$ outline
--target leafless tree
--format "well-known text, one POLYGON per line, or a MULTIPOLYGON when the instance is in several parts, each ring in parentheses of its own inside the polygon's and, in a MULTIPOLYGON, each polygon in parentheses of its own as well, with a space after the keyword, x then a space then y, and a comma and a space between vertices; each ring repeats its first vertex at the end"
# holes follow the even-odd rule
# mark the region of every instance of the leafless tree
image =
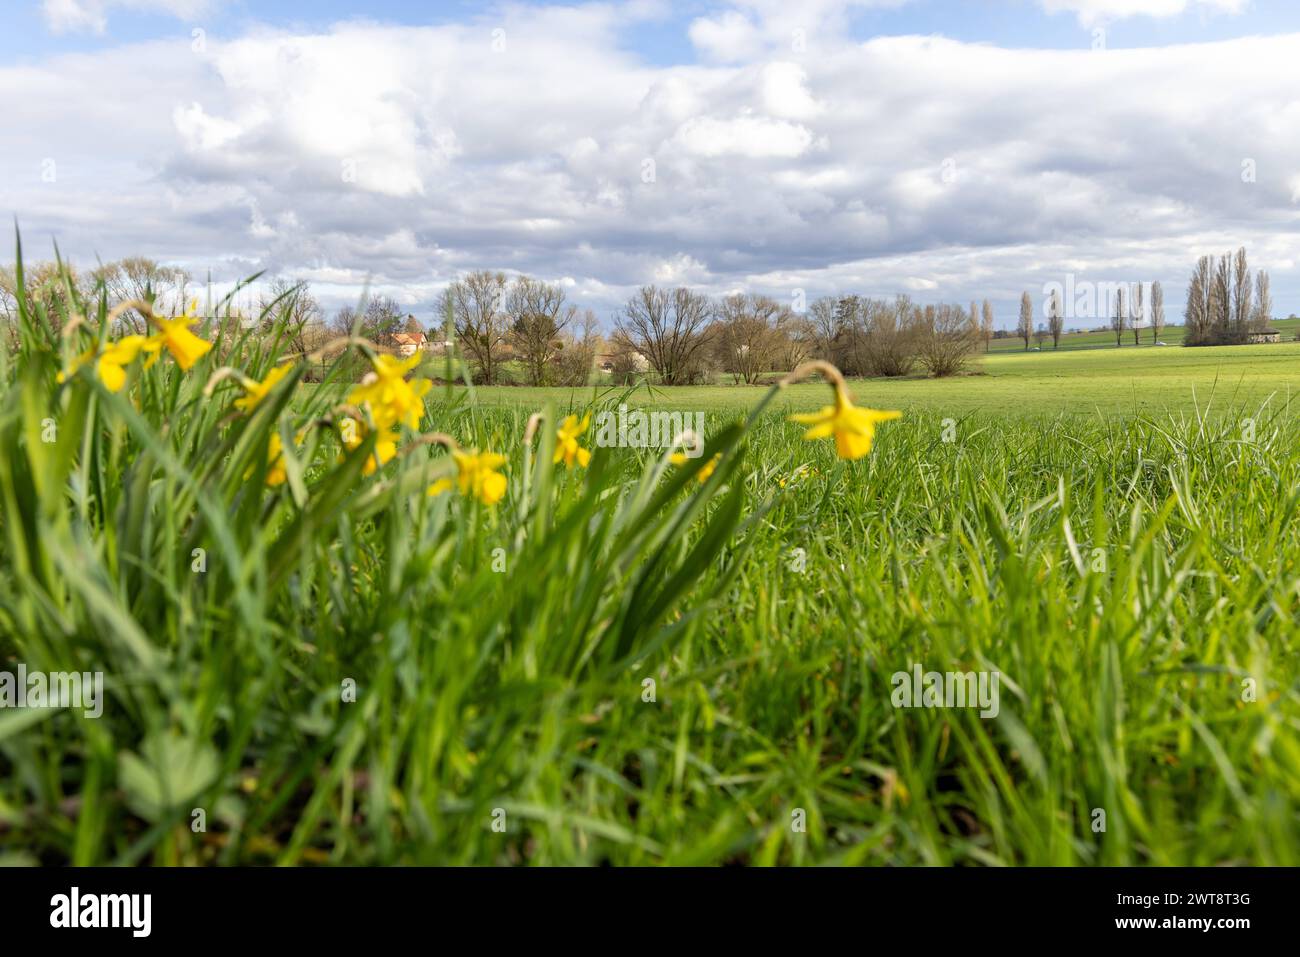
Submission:
POLYGON ((1117 347, 1122 346, 1122 337, 1128 323, 1128 319, 1124 292, 1122 286, 1115 291, 1113 313, 1111 317, 1111 328, 1116 336, 1117 347))
POLYGON ((1245 247, 1240 247, 1233 258, 1232 265, 1232 278, 1229 340, 1239 342, 1244 340, 1247 334, 1252 312, 1252 278, 1248 265, 1245 247))
POLYGON ((601 346, 598 321, 594 312, 588 308, 579 320, 560 335, 561 348, 554 363, 557 384, 565 386, 586 386, 591 380, 596 358, 601 346))
POLYGON ((560 286, 520 275, 511 285, 506 300, 506 310, 510 328, 509 339, 517 358, 524 364, 530 385, 541 385, 547 382, 553 361, 558 354, 562 345, 561 336, 577 315, 577 306, 566 303, 566 294, 560 286))
POLYGON ((808 311, 808 329, 813 357, 837 364, 841 357, 839 354, 844 344, 845 332, 840 323, 841 316, 837 308, 837 300, 833 297, 821 297, 812 303, 808 311))
POLYGON ((1144 288, 1142 282, 1134 284, 1133 295, 1133 307, 1130 325, 1133 336, 1135 346, 1140 345, 1140 330, 1144 317, 1143 313, 1144 307, 1144 288))
POLYGON ((472 272, 450 284, 443 297, 443 312, 450 305, 456 337, 475 369, 476 377, 485 384, 495 384, 499 379, 502 366, 507 358, 509 323, 506 307, 507 278, 504 273, 483 270, 472 272))
POLYGON ((724 298, 718 310, 717 331, 713 339, 715 351, 721 368, 732 375, 736 382, 756 383, 761 375, 774 369, 784 339, 783 330, 780 326, 783 315, 783 307, 769 296, 736 294, 724 298))
POLYGON ((1251 331, 1260 333, 1269 331, 1272 316, 1273 303, 1271 296, 1269 274, 1261 269, 1256 275, 1255 303, 1251 323, 1251 331))
POLYGON ((1215 267, 1211 289, 1211 342, 1226 342, 1230 338, 1232 322, 1232 307, 1231 256, 1223 255, 1219 259, 1215 267))
POLYGON ((911 372, 917 357, 917 343, 923 331, 924 311, 903 294, 891 302, 871 299, 861 302, 862 329, 860 353, 865 373, 875 376, 904 376, 911 372))
POLYGON ((1054 344, 1054 348, 1059 348, 1059 342, 1063 331, 1064 317, 1059 291, 1053 288, 1048 307, 1048 329, 1054 344))
POLYGON ((1163 299, 1163 291, 1161 283, 1157 280, 1152 282, 1151 289, 1151 316, 1152 338, 1153 344, 1157 343, 1165 322, 1163 299))
POLYGON ((982 303, 981 324, 981 330, 985 346, 985 351, 988 352, 989 350, 994 331, 994 317, 991 304, 988 299, 984 299, 982 303))
POLYGON ((1030 295, 1027 291, 1022 293, 1019 312, 1018 333, 1024 342, 1025 350, 1028 351, 1030 339, 1033 333, 1033 309, 1030 295))
POLYGON ((932 377, 950 376, 959 373, 978 347, 979 339, 979 329, 960 305, 941 304, 936 307, 929 307, 922 312, 922 320, 917 337, 917 355, 920 362, 932 377))
POLYGON ((709 327, 714 315, 714 307, 708 297, 684 287, 668 290, 651 285, 643 287, 629 300, 616 324, 615 336, 643 355, 665 385, 688 384, 703 377, 709 342, 709 327))
POLYGON ((1207 344, 1211 339, 1214 317, 1214 266, 1210 256, 1201 256, 1197 262, 1189 282, 1185 315, 1185 328, 1184 345, 1195 346, 1207 344))

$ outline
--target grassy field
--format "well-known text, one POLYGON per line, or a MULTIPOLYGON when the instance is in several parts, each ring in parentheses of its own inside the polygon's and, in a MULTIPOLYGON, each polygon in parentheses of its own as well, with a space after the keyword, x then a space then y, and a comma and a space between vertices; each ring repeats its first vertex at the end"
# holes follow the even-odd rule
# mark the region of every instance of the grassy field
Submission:
MULTIPOLYGON (((1045 340, 1040 351, 1053 351, 1087 349, 1136 349, 1160 348, 1153 343, 1150 328, 1141 329, 1140 344, 1134 348, 1131 331, 1124 333, 1122 346, 1117 347, 1114 332, 1105 330, 1064 334, 1058 347, 1053 346, 1050 338, 1045 340)), ((1015 337, 990 340, 990 351, 994 353, 1022 353, 1026 351, 1023 340, 1015 337)), ((1294 341, 1296 333, 1300 331, 1300 319, 1285 318, 1274 320, 1269 327, 1281 333, 1282 341, 1294 341)), ((1159 338, 1167 347, 1181 346, 1186 328, 1180 324, 1163 328, 1159 338)), ((1037 341, 1031 337, 1030 350, 1040 347, 1037 341)))
MULTIPOLYGON (((1300 343, 1286 342, 1272 345, 1096 351, 1063 349, 1059 352, 994 354, 976 360, 969 375, 940 380, 925 378, 862 380, 852 383, 853 394, 865 405, 964 416, 973 413, 1046 417, 1092 415, 1191 415, 1198 408, 1219 411, 1283 407, 1300 393, 1300 343)), ((760 400, 767 386, 719 385, 650 390, 642 387, 630 403, 679 410, 744 410, 760 400)), ((485 406, 534 407, 550 399, 565 408, 589 402, 592 391, 554 388, 501 387, 475 390, 475 401, 485 406)), ((785 390, 776 402, 776 409, 806 411, 824 404, 825 388, 814 384, 800 384, 785 390)))
POLYGON ((1286 401, 1300 370, 1297 346, 990 357, 979 377, 851 384, 861 402, 906 413, 881 427, 871 455, 849 462, 784 416, 828 403, 827 385, 621 393, 504 389, 428 393, 418 431, 505 454, 503 497, 425 491, 458 470, 441 446, 408 429, 394 461, 363 475, 375 438, 344 450, 332 388, 298 385, 296 368, 247 413, 233 408, 237 378, 203 389, 224 360, 261 379, 279 352, 272 343, 222 342, 187 371, 175 355, 130 364, 124 389, 111 393, 91 362, 59 384, 57 375, 103 328, 92 318, 69 342, 27 315, 22 355, 0 366, 0 661, 5 669, 103 671, 107 698, 100 718, 72 708, 0 710, 0 858, 9 863, 938 864, 1296 864, 1300 855, 1300 637, 1300 424, 1286 401), (558 419, 571 408, 609 411, 618 404, 706 411, 706 455, 678 468, 658 449, 596 448, 589 465, 553 463, 558 419), (1000 675, 997 715, 966 708, 896 708, 891 675, 914 668, 1000 675), (291 454, 278 462, 266 443, 274 431, 291 454), (545 418, 525 445, 529 415, 545 418))

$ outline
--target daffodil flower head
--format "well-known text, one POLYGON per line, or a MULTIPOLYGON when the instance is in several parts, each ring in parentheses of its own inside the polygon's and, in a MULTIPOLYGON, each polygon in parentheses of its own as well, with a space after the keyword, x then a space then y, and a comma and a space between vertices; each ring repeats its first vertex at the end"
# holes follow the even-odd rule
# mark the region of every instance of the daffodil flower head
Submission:
POLYGON ((274 367, 269 371, 263 380, 259 382, 251 379, 242 379, 242 385, 245 391, 245 395, 234 402, 234 406, 247 413, 251 414, 265 397, 269 394, 276 384, 286 376, 290 370, 290 364, 282 364, 274 367))
POLYGON ((457 487, 461 494, 477 498, 486 505, 494 505, 504 497, 507 487, 507 478, 500 470, 507 460, 505 456, 490 452, 465 451, 454 448, 451 453, 457 467, 457 476, 455 480, 448 478, 433 483, 427 490, 427 495, 436 496, 457 487))
POLYGON ((212 349, 212 344, 194 334, 189 327, 197 321, 198 300, 194 299, 183 316, 168 319, 155 316, 154 320, 161 330, 151 337, 145 348, 154 353, 165 347, 183 371, 187 371, 204 355, 212 349))
POLYGON ((115 393, 121 390, 126 383, 127 375, 124 367, 137 357, 146 344, 146 337, 139 335, 129 335, 115 343, 108 343, 101 352, 97 347, 90 349, 73 360, 69 368, 59 374, 58 381, 62 383, 75 374, 84 365, 94 360, 96 364, 96 375, 109 391, 115 393))
POLYGON ((424 411, 423 398, 431 386, 430 380, 418 378, 408 382, 402 377, 421 362, 422 354, 417 352, 404 360, 385 354, 376 355, 372 361, 373 371, 349 393, 348 400, 353 405, 369 407, 371 416, 378 428, 383 429, 404 423, 413 430, 418 430, 424 411))
POLYGON ((581 421, 573 414, 567 416, 557 431, 557 441, 553 462, 557 464, 562 462, 567 466, 571 466, 575 460, 582 467, 587 467, 591 457, 590 451, 579 444, 579 439, 587 430, 590 424, 591 414, 587 413, 581 421))
MULTIPOLYGON (((398 444, 401 438, 400 432, 396 428, 390 427, 379 432, 375 444, 362 469, 362 475, 371 475, 380 467, 386 464, 396 456, 398 444)), ((345 448, 350 452, 361 445, 369 433, 368 428, 348 417, 341 432, 341 439, 345 448)))
MULTIPOLYGON (((273 430, 269 436, 267 451, 267 470, 265 476, 265 484, 269 487, 275 487, 284 483, 288 479, 284 461, 282 440, 278 432, 273 430)), ((244 475, 245 480, 251 478, 255 467, 251 465, 244 475)))
MULTIPOLYGON (((714 472, 721 458, 721 453, 716 453, 707 463, 702 466, 696 475, 697 480, 701 483, 706 482, 714 472)), ((676 452, 669 457, 672 464, 678 467, 685 466, 692 458, 681 452, 676 452)))
POLYGON ((901 418, 902 413, 897 411, 882 411, 854 406, 843 384, 838 381, 834 386, 835 403, 815 413, 797 414, 789 416, 791 421, 812 426, 803 436, 807 441, 834 435, 838 457, 854 461, 868 454, 872 448, 876 427, 880 423, 901 418))

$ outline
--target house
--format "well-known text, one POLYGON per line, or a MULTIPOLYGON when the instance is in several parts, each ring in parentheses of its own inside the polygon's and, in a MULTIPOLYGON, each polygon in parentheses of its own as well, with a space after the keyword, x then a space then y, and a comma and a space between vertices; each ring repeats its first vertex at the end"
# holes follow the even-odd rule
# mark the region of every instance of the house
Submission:
POLYGON ((1279 332, 1274 330, 1270 330, 1266 332, 1250 333, 1247 338, 1248 344, 1259 344, 1276 343, 1280 342, 1281 337, 1279 332))
POLYGON ((400 356, 408 357, 421 350, 426 349, 429 340, 423 331, 412 333, 402 332, 394 334, 393 338, 400 356))
MULTIPOLYGON (((616 352, 604 352, 597 354, 595 364, 598 369, 605 372, 612 372, 617 358, 616 352)), ((632 361, 634 370, 640 373, 648 371, 651 365, 648 360, 641 352, 634 352, 632 361)))

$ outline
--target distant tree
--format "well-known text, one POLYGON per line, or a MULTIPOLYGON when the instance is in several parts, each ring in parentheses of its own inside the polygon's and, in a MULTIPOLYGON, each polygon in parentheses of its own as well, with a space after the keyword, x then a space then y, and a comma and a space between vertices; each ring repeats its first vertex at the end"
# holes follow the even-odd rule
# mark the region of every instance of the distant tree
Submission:
POLYGON ((590 383, 601 342, 598 322, 594 312, 588 308, 575 325, 561 334, 561 347, 555 360, 555 380, 559 386, 584 386, 590 383))
POLYGON ((1232 277, 1230 319, 1230 341, 1242 342, 1247 336, 1252 315, 1252 277, 1248 265, 1245 247, 1240 247, 1233 258, 1232 265, 1232 277))
POLYGON ((1203 345, 1210 342, 1214 319, 1214 269, 1211 257, 1202 255, 1197 262, 1189 282, 1185 312, 1185 324, 1184 345, 1191 346, 1203 345))
POLYGON ((1256 285, 1254 309, 1251 322, 1251 332, 1267 332, 1271 325, 1273 304, 1271 297, 1269 274, 1261 269, 1256 275, 1256 285))
POLYGON ((1232 325, 1231 260, 1230 255, 1223 255, 1219 259, 1214 269, 1211 291, 1211 303, 1210 310, 1211 318, 1210 341, 1221 343, 1230 341, 1232 325))
POLYGON ((833 297, 820 297, 809 306, 807 319, 810 350, 814 358, 830 362, 839 365, 840 353, 844 344, 845 332, 840 323, 841 316, 837 308, 837 300, 833 297))
POLYGON ((979 327, 963 309, 960 305, 942 304, 922 311, 922 323, 917 334, 917 354, 919 361, 931 376, 942 377, 953 375, 961 371, 979 345, 979 327))
POLYGON ((1042 345, 1047 338, 1049 334, 1048 330, 1045 324, 1039 323, 1035 330, 1034 336, 1037 348, 1041 350, 1042 345))
POLYGON ((761 375, 772 370, 783 347, 784 330, 781 324, 783 307, 771 297, 753 294, 735 294, 724 299, 718 309, 717 330, 712 339, 718 362, 722 369, 732 375, 737 383, 755 384, 761 375))
POLYGON ((1115 306, 1111 320, 1111 328, 1116 337, 1117 348, 1122 345, 1122 337, 1127 325, 1126 304, 1122 287, 1116 290, 1114 300, 1115 306))
POLYGON ((396 335, 404 329, 406 312, 394 298, 386 296, 375 296, 368 301, 362 318, 361 335, 382 347, 393 348, 396 344, 396 335))
POLYGON ((714 306, 707 296, 684 287, 671 290, 649 285, 643 287, 630 299, 616 322, 615 339, 644 356, 665 385, 689 384, 702 378, 706 367, 704 362, 710 343, 709 327, 714 317, 714 306))
POLYGON ((503 273, 483 270, 472 272, 451 283, 442 298, 442 313, 450 306, 456 338, 471 362, 477 379, 486 384, 496 384, 507 356, 507 339, 509 331, 509 321, 506 309, 507 278, 503 273))
MULTIPOLYGON (((151 302, 155 312, 166 315, 182 313, 187 305, 184 301, 190 277, 183 269, 164 265, 145 257, 130 257, 103 264, 90 273, 92 280, 102 280, 111 306, 116 304, 133 300, 151 302)), ((146 333, 148 322, 140 310, 130 309, 120 314, 119 321, 125 330, 137 334, 146 333)))
POLYGON ((984 299, 982 303, 981 324, 981 331, 983 336, 985 347, 985 351, 988 353, 991 341, 994 337, 994 318, 991 304, 988 299, 984 299))
POLYGON ((1163 299, 1163 292, 1161 284, 1158 280, 1151 283, 1151 317, 1152 339, 1153 344, 1157 343, 1165 322, 1163 299))
POLYGON ((1135 346, 1140 345, 1140 330, 1144 317, 1143 313, 1144 305, 1144 288, 1142 282, 1137 282, 1134 287, 1133 294, 1133 305, 1132 316, 1130 324, 1135 346))
POLYGON ((258 301, 258 329, 265 336, 278 329, 292 352, 302 354, 308 352, 308 341, 312 336, 313 327, 318 326, 323 322, 323 312, 306 282, 276 277, 260 295, 258 301))
POLYGON ((1033 309, 1030 295, 1027 291, 1022 293, 1019 312, 1018 333, 1024 342, 1025 351, 1029 350, 1029 344, 1033 331, 1033 309))
POLYGON ((566 295, 562 287, 520 275, 511 285, 506 300, 506 311, 510 329, 509 340, 517 357, 524 366, 529 384, 542 385, 547 383, 552 363, 562 347, 562 335, 577 315, 577 307, 566 302, 566 295))
POLYGON ((1054 349, 1059 347, 1059 343, 1063 330, 1064 317, 1058 289, 1053 289, 1048 306, 1048 328, 1054 344, 1054 349))

